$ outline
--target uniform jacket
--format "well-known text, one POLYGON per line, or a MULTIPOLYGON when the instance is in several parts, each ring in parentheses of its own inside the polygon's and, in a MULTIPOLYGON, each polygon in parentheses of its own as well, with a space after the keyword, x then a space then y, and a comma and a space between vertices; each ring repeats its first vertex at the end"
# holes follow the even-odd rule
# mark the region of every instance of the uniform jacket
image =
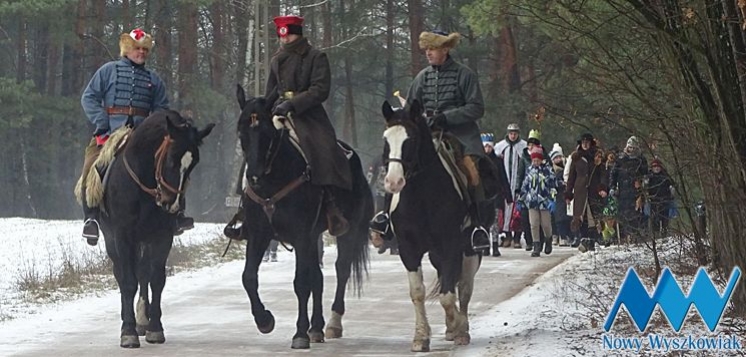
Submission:
POLYGON ((437 66, 427 66, 416 76, 409 89, 407 99, 410 102, 416 99, 423 105, 426 111, 433 114, 439 112, 445 115, 449 132, 455 136, 464 146, 464 153, 467 155, 484 156, 479 127, 477 121, 484 115, 484 103, 477 75, 471 69, 455 61, 449 56, 443 65, 437 66))
MULTIPOLYGON (((169 109, 169 103, 166 92, 165 86, 157 74, 141 65, 136 64, 125 57, 118 60, 106 63, 96 71, 82 94, 81 104, 88 119, 97 129, 109 129, 107 135, 124 125, 128 119, 128 115, 117 114, 109 115, 106 109, 110 107, 133 107, 150 112, 169 109)), ((136 126, 146 118, 135 114, 132 124, 136 126)))

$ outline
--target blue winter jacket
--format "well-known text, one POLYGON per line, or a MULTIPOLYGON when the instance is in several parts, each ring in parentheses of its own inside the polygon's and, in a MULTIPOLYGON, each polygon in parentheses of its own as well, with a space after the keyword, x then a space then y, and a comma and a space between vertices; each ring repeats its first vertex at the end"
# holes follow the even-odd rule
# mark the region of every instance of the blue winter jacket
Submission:
POLYGON ((550 210, 550 204, 554 201, 559 183, 557 177, 548 163, 545 163, 538 167, 531 165, 527 170, 521 189, 520 199, 523 204, 530 209, 550 210))
MULTIPOLYGON (((118 60, 106 63, 96 71, 83 93, 81 103, 88 120, 96 127, 96 131, 101 131, 109 134, 127 123, 128 116, 121 114, 109 115, 106 109, 110 107, 132 107, 144 110, 151 113, 157 110, 170 108, 164 84, 157 74, 147 69, 142 65, 137 65, 124 56, 118 60)), ((146 118, 139 115, 133 115, 133 124, 136 126, 146 118)))

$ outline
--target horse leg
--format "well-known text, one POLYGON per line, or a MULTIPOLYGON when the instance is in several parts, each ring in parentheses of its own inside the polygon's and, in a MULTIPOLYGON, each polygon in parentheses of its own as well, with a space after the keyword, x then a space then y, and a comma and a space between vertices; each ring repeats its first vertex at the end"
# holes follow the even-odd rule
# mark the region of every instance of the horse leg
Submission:
POLYGON ((470 340, 468 314, 468 306, 473 293, 474 283, 474 279, 481 262, 481 259, 479 255, 468 256, 464 255, 463 260, 461 274, 458 284, 459 311, 462 318, 463 323, 459 326, 459 330, 455 331, 454 338, 455 344, 460 345, 470 344, 470 340))
POLYGON ((308 333, 309 329, 308 308, 308 301, 311 291, 311 284, 312 274, 310 273, 314 264, 318 270, 318 259, 316 249, 311 248, 309 242, 314 245, 317 243, 312 239, 305 239, 307 240, 296 247, 296 268, 294 282, 294 290, 298 300, 298 315, 296 325, 297 329, 292 341, 291 348, 296 349, 306 349, 310 348, 310 339, 308 333))
POLYGON ((470 340, 468 333, 468 328, 464 327, 466 320, 456 305, 457 297, 455 291, 458 282, 461 275, 463 260, 460 252, 454 253, 449 252, 446 256, 441 272, 440 281, 441 285, 440 290, 440 302, 445 312, 446 332, 446 340, 453 340, 457 345, 464 344, 468 344, 470 340))
MULTIPOLYGON (((323 273, 320 268, 319 264, 311 264, 309 273, 311 277, 310 281, 313 300, 313 308, 311 322, 311 326, 309 333, 310 342, 315 343, 320 343, 324 342, 324 327, 325 323, 323 315, 323 287, 324 283, 323 278, 323 273)), ((318 255, 318 249, 316 249, 315 255, 318 255)))
POLYGON ((150 284, 152 291, 152 301, 150 305, 149 314, 150 319, 146 333, 146 342, 160 344, 165 342, 164 330, 161 319, 162 315, 161 303, 163 290, 166 282, 166 262, 172 246, 173 237, 165 237, 159 239, 149 247, 150 251, 149 259, 144 263, 151 265, 151 280, 150 284))
POLYGON ((250 300, 252 313, 257 327, 260 332, 266 334, 272 332, 275 326, 275 320, 270 311, 266 310, 258 294, 258 269, 264 254, 269 244, 271 235, 252 235, 252 238, 248 242, 246 250, 246 258, 244 270, 242 276, 242 282, 250 300))
POLYGON ((342 318, 345 312, 345 296, 347 284, 351 273, 351 253, 349 252, 352 248, 352 244, 349 240, 354 238, 349 235, 346 235, 337 240, 338 254, 335 264, 336 276, 337 280, 335 296, 332 306, 332 314, 330 320, 327 325, 325 334, 326 338, 341 338, 343 335, 342 318))
POLYGON ((139 298, 136 307, 136 329, 138 336, 145 336, 147 327, 149 323, 149 311, 150 307, 149 296, 149 289, 150 275, 151 273, 148 255, 147 246, 142 246, 140 253, 138 256, 139 260, 137 266, 137 275, 139 286, 139 298))
POLYGON ((120 346, 124 348, 136 348, 140 347, 139 339, 136 329, 136 324, 134 308, 134 297, 137 291, 138 285, 135 266, 136 261, 136 257, 133 245, 118 238, 115 242, 118 259, 114 263, 114 269, 120 291, 121 299, 121 316, 122 322, 120 340, 120 346))
POLYGON ((430 349, 430 343, 431 329, 427 317, 425 306, 426 293, 423 278, 422 268, 419 264, 414 271, 408 269, 408 276, 410 291, 410 296, 414 305, 415 311, 415 334, 411 349, 412 352, 428 352, 430 349))

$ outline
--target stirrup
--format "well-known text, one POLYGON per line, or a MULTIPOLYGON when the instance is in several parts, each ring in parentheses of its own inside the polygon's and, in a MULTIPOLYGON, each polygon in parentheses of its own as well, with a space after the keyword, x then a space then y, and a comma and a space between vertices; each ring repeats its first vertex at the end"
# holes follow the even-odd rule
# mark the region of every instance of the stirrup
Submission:
POLYGON ((472 230, 470 238, 471 244, 473 248, 475 251, 479 250, 483 250, 488 248, 490 247, 489 240, 489 234, 486 230, 486 229, 481 226, 477 226, 472 230), (487 244, 483 243, 479 245, 476 245, 475 241, 475 237, 479 232, 484 233, 484 234, 487 239, 486 238, 486 243, 487 244))
POLYGON ((86 239, 88 244, 92 246, 98 245, 97 244, 99 237, 100 228, 99 224, 96 220, 92 218, 88 218, 84 223, 84 227, 82 236, 86 239))
POLYGON ((376 233, 380 234, 383 237, 387 236, 389 232, 390 228, 390 218, 388 212, 381 211, 373 217, 374 218, 370 221, 369 228, 376 233))

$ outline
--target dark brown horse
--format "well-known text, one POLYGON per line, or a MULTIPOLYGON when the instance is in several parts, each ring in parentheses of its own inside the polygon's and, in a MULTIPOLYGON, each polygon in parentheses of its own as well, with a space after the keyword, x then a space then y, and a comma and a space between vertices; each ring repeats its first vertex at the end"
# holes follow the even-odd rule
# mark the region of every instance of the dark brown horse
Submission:
MULTIPOLYGON (((294 248, 296 260, 294 287, 299 307, 296 332, 292 340, 292 348, 310 348, 310 342, 323 342, 325 336, 322 299, 323 277, 319 264, 318 239, 328 226, 322 210, 322 188, 311 184, 310 177, 313 173, 296 144, 289 130, 276 128, 267 102, 262 97, 245 99, 244 89, 238 86, 237 97, 241 112, 238 122, 238 131, 246 164, 245 177, 248 183, 244 192, 242 238, 248 240, 243 278, 243 283, 250 300, 255 323, 262 333, 270 333, 274 328, 274 317, 265 307, 258 294, 258 269, 264 253, 272 239, 291 244, 294 248), (309 324, 307 307, 311 293, 313 297, 312 317, 309 324)), ((332 307, 332 317, 326 329, 326 338, 337 338, 342 336, 341 318, 345 311, 344 297, 348 280, 352 274, 354 284, 359 291, 368 262, 368 221, 373 213, 373 200, 358 155, 348 147, 351 155, 348 161, 353 179, 352 191, 343 191, 336 197, 338 206, 350 224, 349 232, 337 238, 338 257, 335 265, 337 280, 335 297, 332 307)))
POLYGON ((121 293, 121 316, 122 320, 120 346, 126 348, 135 348, 140 346, 138 335, 144 334, 148 343, 165 343, 165 337, 161 317, 161 296, 166 280, 166 261, 172 245, 175 221, 191 172, 199 161, 199 146, 215 125, 211 124, 201 131, 174 111, 160 111, 151 115, 135 129, 127 140, 126 145, 109 168, 109 178, 105 186, 101 226, 105 239, 107 253, 113 263, 113 271, 121 293), (137 304, 137 318, 133 301, 139 285, 140 299, 137 304), (152 300, 148 300, 148 288, 152 293, 152 300))

